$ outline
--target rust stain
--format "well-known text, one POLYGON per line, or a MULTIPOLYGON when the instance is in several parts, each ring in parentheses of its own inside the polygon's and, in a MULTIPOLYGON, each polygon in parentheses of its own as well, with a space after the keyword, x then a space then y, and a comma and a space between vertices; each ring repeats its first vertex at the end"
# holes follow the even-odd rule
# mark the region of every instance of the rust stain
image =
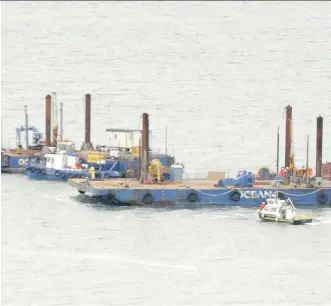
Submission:
POLYGON ((318 118, 317 116, 317 126, 316 145, 316 177, 321 177, 322 175, 322 159, 323 139, 323 117, 319 116, 318 118))

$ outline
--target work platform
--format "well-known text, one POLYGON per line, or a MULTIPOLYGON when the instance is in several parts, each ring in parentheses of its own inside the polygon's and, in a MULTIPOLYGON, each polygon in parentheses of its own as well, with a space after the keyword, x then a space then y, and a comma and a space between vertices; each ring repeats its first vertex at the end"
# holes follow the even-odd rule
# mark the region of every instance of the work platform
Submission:
MULTIPOLYGON (((228 206, 257 207, 268 198, 272 198, 276 196, 276 187, 269 185, 256 185, 253 187, 234 187, 230 188, 216 187, 214 181, 202 180, 183 180, 181 183, 169 182, 157 184, 141 184, 137 179, 121 179, 99 180, 77 179, 72 179, 67 182, 82 194, 92 198, 101 198, 108 199, 110 203, 114 202, 135 205, 168 205, 172 206, 186 204, 198 206, 213 205, 228 206)), ((315 188, 292 188, 283 186, 279 189, 278 196, 285 198, 290 197, 297 207, 310 208, 331 205, 331 187, 315 188)))

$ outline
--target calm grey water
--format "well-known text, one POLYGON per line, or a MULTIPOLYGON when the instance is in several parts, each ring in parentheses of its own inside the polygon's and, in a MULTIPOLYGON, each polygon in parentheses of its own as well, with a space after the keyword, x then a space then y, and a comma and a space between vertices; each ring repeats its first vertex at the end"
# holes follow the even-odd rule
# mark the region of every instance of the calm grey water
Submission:
MULTIPOLYGON (((331 3, 325 2, 278 3, 268 2, 201 3, 197 2, 140 3, 123 2, 52 2, 2 2, 2 38, 1 103, 4 143, 14 145, 14 128, 24 121, 23 105, 28 103, 30 123, 44 131, 44 96, 55 90, 65 106, 64 122, 65 136, 74 139, 78 147, 83 140, 84 94, 92 93, 92 142, 105 145, 109 138, 104 129, 111 127, 138 128, 141 112, 150 112, 154 147, 163 149, 165 129, 167 125, 169 150, 174 149, 177 159, 184 163, 189 175, 197 175, 210 169, 234 172, 240 167, 255 171, 260 165, 272 165, 275 160, 275 133, 279 124, 283 153, 284 131, 283 109, 288 103, 293 106, 294 148, 298 165, 304 162, 306 134, 311 134, 310 164, 314 166, 316 117, 320 114, 324 116, 324 161, 331 158, 330 100, 331 60, 330 28, 331 3)), ((331 209, 315 211, 315 222, 309 226, 295 227, 259 223, 253 210, 233 209, 176 210, 141 208, 110 208, 97 203, 86 203, 67 184, 29 181, 24 176, 2 175, 2 304, 7 305, 163 305, 280 304, 328 304, 330 300, 331 209)))

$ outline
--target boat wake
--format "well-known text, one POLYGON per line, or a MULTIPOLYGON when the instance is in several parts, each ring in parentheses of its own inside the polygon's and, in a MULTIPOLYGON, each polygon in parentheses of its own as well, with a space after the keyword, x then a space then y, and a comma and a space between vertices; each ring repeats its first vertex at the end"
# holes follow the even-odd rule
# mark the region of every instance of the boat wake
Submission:
POLYGON ((22 254, 22 252, 25 254, 35 255, 39 255, 43 257, 47 256, 65 259, 71 258, 76 259, 101 260, 114 262, 131 265, 137 265, 146 267, 151 268, 164 268, 181 270, 190 271, 196 271, 199 269, 195 266, 176 264, 171 264, 159 262, 148 260, 142 260, 133 258, 125 257, 114 256, 106 254, 102 254, 74 252, 61 252, 47 251, 42 250, 38 251, 12 249, 13 252, 22 254))
POLYGON ((58 202, 70 204, 74 204, 75 203, 71 198, 70 196, 59 196, 47 195, 43 195, 44 198, 48 198, 54 200, 58 202))

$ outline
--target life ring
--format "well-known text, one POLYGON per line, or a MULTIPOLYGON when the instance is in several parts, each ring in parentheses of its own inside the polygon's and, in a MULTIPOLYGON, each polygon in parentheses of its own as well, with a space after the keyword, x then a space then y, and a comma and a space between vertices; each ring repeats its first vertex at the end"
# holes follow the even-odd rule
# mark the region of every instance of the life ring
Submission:
POLYGON ((59 176, 60 174, 60 173, 57 169, 55 172, 55 176, 59 176))
POLYGON ((22 159, 20 159, 18 163, 19 163, 20 167, 21 166, 25 165, 25 161, 22 159))
POLYGON ((231 200, 236 202, 240 200, 241 196, 241 193, 237 190, 233 190, 231 193, 231 200))
POLYGON ((153 197, 151 193, 146 193, 148 194, 145 194, 142 201, 146 204, 147 204, 147 205, 152 203, 153 201, 153 197))
POLYGON ((323 193, 325 192, 320 192, 318 195, 318 202, 321 204, 326 204, 328 200, 328 198, 327 194, 323 193))
POLYGON ((196 193, 194 192, 190 192, 187 198, 188 202, 196 202, 198 198, 196 193))
POLYGON ((278 192, 278 197, 280 200, 284 200, 285 198, 285 194, 282 192, 278 192))
POLYGON ((41 169, 40 172, 41 175, 46 175, 46 173, 45 169, 41 169))

